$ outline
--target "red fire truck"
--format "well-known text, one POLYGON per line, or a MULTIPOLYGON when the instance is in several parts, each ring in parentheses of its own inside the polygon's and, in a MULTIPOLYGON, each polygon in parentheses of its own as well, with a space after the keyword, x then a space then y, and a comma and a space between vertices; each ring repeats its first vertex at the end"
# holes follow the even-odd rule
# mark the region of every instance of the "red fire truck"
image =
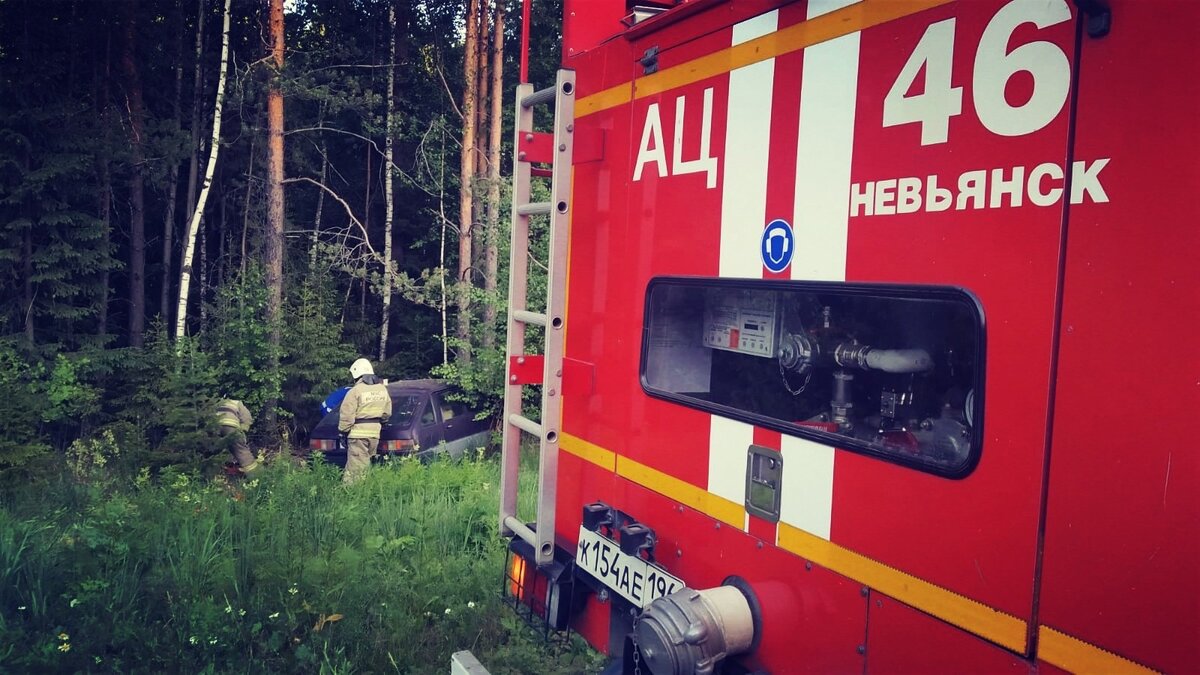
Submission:
POLYGON ((500 527, 513 538, 505 594, 548 630, 577 632, 614 659, 613 672, 687 673, 898 672, 1188 672, 1200 669, 1200 461, 1191 443, 1190 416, 1200 414, 1200 272, 1200 132, 1200 3, 1183 0, 698 0, 633 7, 622 0, 566 0, 563 66, 554 87, 518 90, 508 380, 500 527), (531 218, 549 215, 547 304, 526 297, 531 218), (536 514, 516 513, 519 445, 532 434, 541 448, 536 514), (521 413, 521 391, 540 384, 542 418, 521 413), (549 200, 530 201, 538 176, 549 176, 549 200))

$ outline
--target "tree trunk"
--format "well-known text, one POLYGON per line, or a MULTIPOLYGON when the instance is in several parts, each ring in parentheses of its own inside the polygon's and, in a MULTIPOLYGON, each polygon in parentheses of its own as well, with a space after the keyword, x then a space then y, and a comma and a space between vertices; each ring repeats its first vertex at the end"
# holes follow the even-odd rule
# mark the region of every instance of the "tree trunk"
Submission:
POLYGON ((489 181, 485 241, 485 288, 488 298, 484 311, 484 347, 493 349, 496 339, 497 305, 500 301, 496 296, 498 281, 498 247, 500 215, 501 176, 500 163, 502 135, 503 91, 503 69, 505 0, 496 0, 492 56, 491 83, 491 106, 488 172, 489 181))
POLYGON ((445 211, 445 171, 446 163, 445 126, 443 117, 440 126, 440 144, 438 190, 439 221, 441 225, 440 230, 439 263, 441 331, 443 365, 449 364, 448 345, 447 289, 446 280, 446 243, 447 227, 449 220, 445 211))
POLYGON ((486 205, 478 192, 480 176, 486 175, 485 163, 487 155, 487 145, 489 138, 486 132, 487 126, 487 88, 489 64, 488 47, 490 43, 488 36, 488 0, 479 0, 478 12, 476 16, 477 65, 474 85, 476 98, 475 113, 475 145, 472 170, 473 174, 471 183, 472 193, 472 280, 483 267, 483 254, 484 246, 478 245, 482 240, 482 222, 486 205))
POLYGON ((209 281, 207 261, 207 234, 208 228, 203 220, 207 209, 206 205, 199 208, 200 218, 200 225, 197 236, 197 257, 196 273, 199 288, 198 300, 200 329, 202 332, 207 322, 207 312, 208 306, 205 301, 209 292, 209 281))
POLYGON ((373 154, 376 146, 372 143, 368 142, 365 147, 365 157, 366 161, 365 170, 365 189, 364 200, 363 225, 364 237, 369 237, 369 224, 371 197, 372 177, 372 162, 373 154))
MULTIPOLYGON (((191 123, 191 155, 190 159, 187 201, 188 209, 194 209, 196 204, 196 193, 198 181, 200 146, 201 141, 200 130, 201 105, 203 88, 203 68, 202 57, 203 37, 205 21, 205 0, 198 0, 196 37, 195 46, 195 67, 193 81, 193 93, 191 123)), ((188 217, 190 222, 192 214, 189 212, 188 217)))
MULTIPOLYGON (((490 156, 488 126, 490 107, 488 100, 488 89, 490 82, 491 60, 489 48, 491 43, 489 0, 480 0, 477 39, 479 43, 476 88, 476 144, 473 189, 479 190, 481 179, 488 175, 487 161, 490 156)), ((474 241, 482 241, 483 245, 473 246, 473 268, 478 275, 485 267, 487 202, 481 195, 481 199, 475 199, 473 211, 474 241)))
POLYGON ((191 266, 198 230, 211 185, 218 155, 224 91, 228 64, 230 13, 230 0, 225 0, 220 74, 214 108, 213 131, 206 174, 197 205, 193 210, 189 224, 181 266, 181 271, 179 301, 177 307, 175 337, 177 341, 183 336, 186 322, 189 285, 192 274, 191 266))
MULTIPOLYGON (((271 351, 269 368, 272 373, 278 372, 281 334, 283 275, 283 235, 285 214, 283 185, 284 171, 284 102, 281 82, 284 63, 284 23, 283 0, 270 0, 269 19, 272 50, 271 54, 274 70, 268 94, 268 206, 264 256, 266 269, 265 280, 268 290, 266 317, 269 326, 271 351)), ((269 429, 274 425, 277 397, 273 393, 264 406, 264 418, 269 429)))
MULTIPOLYGON (((316 267, 319 242, 319 237, 325 197, 325 190, 318 190, 318 199, 314 219, 314 223, 311 242, 309 260, 309 269, 310 273, 314 273, 316 267)), ((322 139, 320 147, 322 157, 321 176, 321 183, 324 184, 327 178, 329 164, 326 143, 322 139)))
MULTIPOLYGON (((102 224, 103 240, 103 245, 106 251, 111 247, 111 196, 112 191, 110 167, 106 158, 98 158, 100 181, 97 210, 102 224)), ((107 264, 101 274, 98 304, 98 314, 97 318, 99 335, 107 335, 109 290, 110 274, 107 264)))
MULTIPOLYGON (((316 267, 320 232, 325 196, 325 189, 318 189, 318 199, 314 217, 309 254, 309 273, 314 272, 316 267)), ((327 178, 329 165, 327 144, 323 135, 318 149, 321 155, 321 167, 320 181, 323 186, 327 178)), ((319 109, 317 120, 317 128, 323 128, 325 112, 324 102, 319 109)))
POLYGON ((22 236, 22 249, 23 299, 22 308, 24 312, 24 335, 27 343, 33 346, 35 339, 33 312, 34 295, 32 257, 33 253, 32 238, 33 227, 31 222, 24 229, 22 236))
POLYGON ((253 189, 255 153, 255 147, 258 136, 257 132, 261 127, 261 121, 256 115, 255 126, 255 132, 250 135, 250 149, 248 157, 248 164, 243 209, 243 214, 240 247, 239 271, 242 276, 246 275, 247 253, 247 242, 249 226, 249 212, 253 189))
MULTIPOLYGON (((168 171, 168 197, 163 226, 161 284, 159 310, 164 327, 170 323, 169 310, 173 249, 173 242, 178 186, 179 161, 172 161, 168 171)), ((181 99, 183 70, 182 65, 182 38, 183 28, 182 9, 176 9, 178 23, 175 60, 176 64, 173 109, 173 131, 178 132, 181 128, 181 99)))
POLYGON ((387 112, 384 171, 385 202, 384 243, 384 280, 379 355, 380 362, 386 360, 392 289, 392 233, 394 212, 393 177, 393 126, 395 122, 394 84, 396 55, 397 57, 395 0, 389 2, 388 12, 390 48, 387 72, 387 112))
POLYGON ((464 90, 462 112, 464 124, 460 166, 459 260, 458 271, 458 308, 457 337, 462 343, 458 357, 465 361, 470 361, 470 338, 471 316, 470 298, 471 266, 473 253, 472 238, 473 216, 473 200, 472 187, 476 157, 476 126, 478 51, 478 24, 477 19, 480 0, 468 0, 465 43, 464 72, 464 90))
MULTIPOLYGON (((106 152, 97 153, 97 167, 99 178, 99 192, 97 202, 98 216, 102 224, 103 239, 102 244, 107 255, 111 255, 111 222, 112 200, 111 169, 106 152)), ((110 71, 111 33, 106 22, 105 27, 105 49, 103 71, 97 96, 97 113, 103 127, 103 148, 111 148, 111 130, 113 126, 109 117, 111 70, 110 71)), ((108 305, 110 293, 110 265, 106 264, 101 274, 98 304, 98 334, 103 336, 108 334, 108 305)))
POLYGON ((145 161, 144 108, 141 82, 135 54, 137 25, 138 0, 127 0, 124 7, 126 13, 124 27, 125 31, 122 55, 122 65, 126 81, 127 104, 130 117, 130 132, 132 167, 130 182, 130 195, 131 207, 129 280, 130 310, 128 328, 130 346, 139 347, 143 344, 145 306, 145 278, 144 185, 143 169, 145 161))
POLYGON ((218 243, 216 279, 215 283, 219 287, 223 286, 226 280, 227 262, 227 247, 228 243, 227 228, 227 205, 226 192, 218 178, 218 183, 220 187, 218 212, 219 212, 217 237, 218 243))

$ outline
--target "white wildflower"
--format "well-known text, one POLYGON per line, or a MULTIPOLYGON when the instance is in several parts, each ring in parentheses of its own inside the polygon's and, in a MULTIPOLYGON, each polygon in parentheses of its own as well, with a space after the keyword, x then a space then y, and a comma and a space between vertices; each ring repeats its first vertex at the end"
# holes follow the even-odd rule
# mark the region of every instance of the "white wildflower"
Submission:
POLYGON ((467 607, 470 608, 474 608, 476 605, 473 601, 469 601, 467 604, 467 607))
POLYGON ((293 585, 288 589, 288 593, 292 595, 296 595, 299 591, 297 586, 293 585))
POLYGON ((189 639, 189 643, 193 645, 195 645, 199 642, 197 636, 190 636, 189 639))
POLYGON ((444 614, 449 615, 452 613, 452 609, 448 607, 448 608, 445 609, 444 614))
POLYGON ((280 612, 274 612, 267 617, 272 620, 276 619, 280 616, 280 612))

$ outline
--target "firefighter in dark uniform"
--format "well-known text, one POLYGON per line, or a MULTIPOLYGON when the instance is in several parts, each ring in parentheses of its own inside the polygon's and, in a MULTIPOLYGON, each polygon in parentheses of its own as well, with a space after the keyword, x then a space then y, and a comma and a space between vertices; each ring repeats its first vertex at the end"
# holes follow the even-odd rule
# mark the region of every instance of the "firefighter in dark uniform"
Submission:
POLYGON ((217 407, 217 418, 219 433, 228 445, 230 451, 237 463, 242 474, 248 473, 259 467, 254 454, 249 450, 246 434, 253 420, 250 412, 240 400, 227 398, 220 401, 217 407))
POLYGON ((351 364, 350 371, 355 383, 345 397, 340 407, 339 431, 347 437, 347 459, 342 482, 352 483, 359 479, 369 467, 370 459, 377 451, 382 425, 388 421, 392 411, 392 402, 386 386, 376 377, 368 360, 361 358, 351 364))

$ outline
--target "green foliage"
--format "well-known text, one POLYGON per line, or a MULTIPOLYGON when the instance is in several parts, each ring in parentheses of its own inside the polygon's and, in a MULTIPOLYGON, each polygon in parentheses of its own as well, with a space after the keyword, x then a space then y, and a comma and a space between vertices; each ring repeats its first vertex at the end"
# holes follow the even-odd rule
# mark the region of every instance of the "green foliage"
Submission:
MULTIPOLYGON (((0 646, 0 657, 8 670, 23 672, 389 672, 414 673, 444 672, 452 652, 469 647, 494 672, 563 673, 598 672, 603 659, 578 642, 565 650, 549 649, 502 605, 499 598, 505 543, 494 530, 499 468, 493 460, 453 462, 398 461, 377 467, 350 489, 340 483, 340 472, 323 464, 304 469, 276 463, 251 480, 231 484, 204 482, 191 474, 166 471, 157 481, 144 471, 132 480, 112 481, 101 491, 94 479, 108 469, 93 463, 86 468, 87 482, 73 472, 39 490, 16 490, 0 510, 0 646)), ((80 457, 109 453, 110 438, 99 438, 80 457)))
POLYGON ((283 406, 292 412, 298 424, 309 429, 319 421, 319 405, 332 390, 349 383, 348 366, 359 355, 353 348, 342 342, 340 326, 336 321, 338 308, 337 300, 329 284, 322 285, 319 278, 313 277, 303 281, 289 297, 286 308, 286 329, 282 333, 283 406))
POLYGON ((51 449, 45 438, 40 435, 43 415, 41 391, 44 384, 39 376, 43 369, 39 363, 29 361, 18 348, 16 340, 0 340, 0 400, 5 401, 5 432, 0 435, 0 471, 24 466, 45 455, 51 449))
MULTIPOLYGON (((97 116, 87 114, 84 105, 68 101, 40 101, 37 107, 4 106, 0 115, 0 296, 23 300, 6 304, 0 318, 0 331, 29 330, 35 339, 49 337, 58 342, 78 341, 76 334, 90 333, 107 289, 103 287, 104 274, 118 266, 102 220, 96 216, 96 191, 90 183, 95 172, 94 153, 100 150, 97 116)), ((34 94, 12 92, 13 80, 0 77, 0 98, 9 102, 26 100, 34 94)))
POLYGON ((261 266, 256 263, 248 265, 245 274, 237 276, 218 290, 216 302, 210 312, 209 325, 203 336, 203 341, 214 368, 217 395, 239 399, 257 416, 261 416, 265 401, 279 399, 283 377, 279 371, 272 368, 272 363, 279 360, 279 355, 270 342, 270 327, 264 319, 268 293, 261 266))
POLYGON ((162 333, 157 333, 146 349, 149 360, 158 364, 160 375, 146 384, 150 395, 147 399, 152 424, 162 439, 155 450, 157 463, 198 462, 214 454, 217 444, 215 440, 215 407, 218 400, 218 369, 211 365, 211 357, 200 349, 196 340, 185 338, 173 343, 162 333))
POLYGON ((77 353, 59 353, 46 358, 25 347, 21 340, 0 338, 0 400, 5 401, 5 433, 0 434, 0 472, 19 467, 30 469, 54 447, 64 445, 94 416, 99 410, 99 389, 80 380, 79 371, 88 367, 89 359, 77 353))
POLYGON ((106 467, 120 455, 120 447, 111 429, 105 429, 95 436, 79 439, 73 442, 66 452, 66 463, 69 470, 76 480, 82 482, 93 482, 107 477, 106 467))

